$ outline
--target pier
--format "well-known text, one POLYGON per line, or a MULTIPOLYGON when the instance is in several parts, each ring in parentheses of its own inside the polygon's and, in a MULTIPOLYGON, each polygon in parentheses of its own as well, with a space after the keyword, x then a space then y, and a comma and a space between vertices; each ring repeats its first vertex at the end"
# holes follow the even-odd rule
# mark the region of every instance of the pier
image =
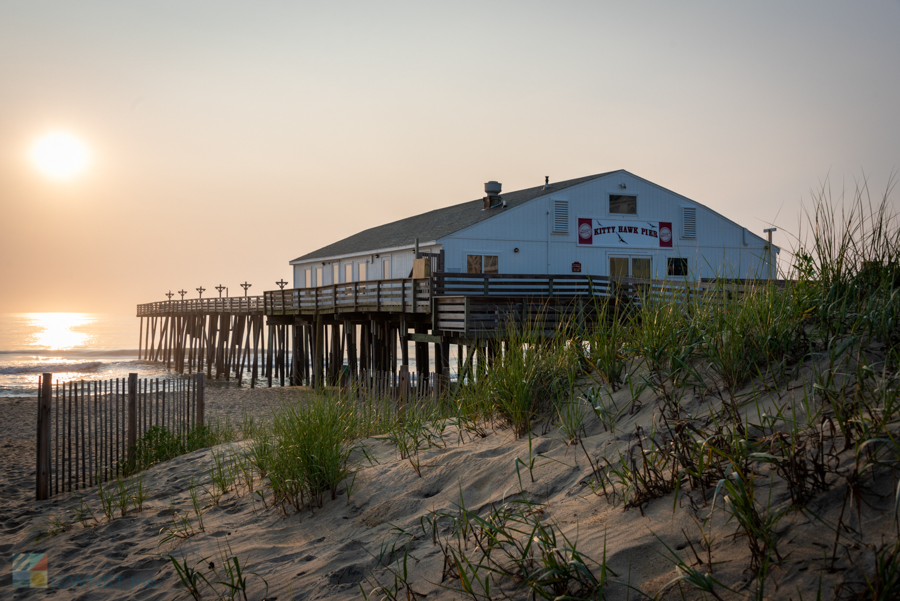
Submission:
POLYGON ((721 286, 710 283, 648 280, 574 274, 534 275, 434 273, 431 277, 364 281, 307 288, 268 291, 258 296, 160 301, 137 306, 137 315, 141 320, 140 359, 164 364, 179 373, 205 371, 208 377, 242 380, 248 370, 252 387, 262 378, 269 384, 318 386, 338 384, 343 377, 357 378, 360 373, 387 373, 398 379, 398 367, 408 375, 412 364, 421 377, 428 378, 432 356, 436 381, 432 383, 438 394, 450 383, 450 344, 458 344, 459 374, 467 374, 476 360, 491 362, 510 329, 529 324, 529 329, 552 337, 560 326, 576 318, 581 325, 597 318, 598 299, 611 298, 616 302, 639 303, 649 298, 679 296, 686 299, 698 294, 721 293, 721 286), (413 357, 409 357, 409 343, 413 343, 413 357))

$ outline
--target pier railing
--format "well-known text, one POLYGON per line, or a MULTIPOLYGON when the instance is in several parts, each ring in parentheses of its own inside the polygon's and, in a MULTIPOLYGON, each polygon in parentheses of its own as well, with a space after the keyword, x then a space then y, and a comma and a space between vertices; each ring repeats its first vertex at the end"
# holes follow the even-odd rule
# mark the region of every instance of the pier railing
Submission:
POLYGON ((329 285, 309 288, 268 291, 264 293, 266 315, 294 315, 303 314, 374 311, 379 312, 430 313, 431 280, 427 278, 420 279, 403 279, 377 280, 329 285))
POLYGON ((233 314, 262 315, 264 311, 264 305, 263 296, 249 296, 245 297, 235 297, 160 301, 137 305, 137 317, 161 315, 182 314, 233 314))
MULTIPOLYGON (((259 296, 160 301, 138 305, 137 316, 196 315, 224 314, 239 315, 293 315, 323 312, 383 312, 430 313, 432 298, 468 296, 475 297, 535 297, 554 299, 598 296, 647 294, 669 296, 677 294, 690 296, 712 292, 722 293, 722 283, 675 280, 657 280, 574 274, 471 274, 438 272, 428 278, 375 280, 302 288, 268 291, 259 296)), ((731 293, 740 293, 747 283, 737 283, 726 286, 731 293)))
POLYGON ((433 276, 432 292, 435 297, 452 296, 485 296, 559 298, 568 298, 642 293, 667 294, 701 294, 716 287, 712 284, 680 280, 658 280, 575 274, 542 275, 526 274, 480 274, 438 273, 433 276))
POLYGON ((536 329, 551 332, 559 328, 597 298, 607 298, 633 306, 639 306, 647 302, 661 299, 684 303, 704 298, 708 302, 742 294, 748 288, 761 282, 707 282, 645 279, 582 275, 513 275, 455 274, 435 274, 433 279, 434 309, 433 323, 436 329, 469 337, 480 337, 486 335, 501 335, 509 329, 528 322, 536 329))
POLYGON ((41 376, 38 399, 36 500, 45 500, 54 495, 93 486, 129 474, 136 466, 134 454, 140 439, 153 427, 163 428, 173 435, 185 438, 197 427, 204 424, 204 373, 175 379, 138 379, 137 374, 130 374, 128 378, 99 381, 84 381, 54 382, 52 373, 41 376))

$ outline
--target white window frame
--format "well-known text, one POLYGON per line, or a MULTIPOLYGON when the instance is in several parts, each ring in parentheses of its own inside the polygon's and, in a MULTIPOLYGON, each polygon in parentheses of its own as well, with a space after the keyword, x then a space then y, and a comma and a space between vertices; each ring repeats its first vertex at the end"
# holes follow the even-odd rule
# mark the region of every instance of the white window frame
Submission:
MULTIPOLYGON (((464 273, 468 273, 468 256, 481 256, 481 269, 480 274, 484 274, 484 256, 493 256, 497 258, 497 274, 500 274, 501 257, 502 253, 495 251, 465 251, 464 260, 464 273)), ((494 275, 493 273, 488 275, 494 275)))
POLYGON ((641 218, 641 208, 640 195, 635 193, 623 192, 608 192, 605 197, 605 211, 608 217, 616 219, 637 219, 641 218), (636 211, 634 214, 614 213, 610 212, 610 196, 631 196, 635 198, 635 205, 636 211))

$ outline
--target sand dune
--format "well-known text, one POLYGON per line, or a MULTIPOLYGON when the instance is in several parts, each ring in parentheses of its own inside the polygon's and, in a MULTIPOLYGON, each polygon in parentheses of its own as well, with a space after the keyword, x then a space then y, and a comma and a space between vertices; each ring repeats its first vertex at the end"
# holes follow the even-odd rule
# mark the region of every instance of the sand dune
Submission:
MULTIPOLYGON (((459 578, 445 571, 445 556, 420 518, 436 513, 457 514, 461 505, 482 516, 510 501, 528 499, 542 522, 577 544, 578 551, 590 558, 596 575, 602 562, 611 570, 607 598, 624 599, 662 594, 663 598, 701 598, 700 592, 689 586, 665 588, 682 574, 675 565, 681 562, 717 579, 716 593, 724 598, 744 598, 756 589, 746 538, 719 498, 714 509, 712 491, 681 489, 626 511, 622 497, 609 499, 591 489, 592 468, 586 457, 616 459, 634 444, 636 429, 651 430, 659 410, 650 392, 643 393, 639 411, 624 413, 611 433, 592 415, 587 416, 581 444, 569 445, 554 427, 536 427, 531 443, 494 423, 483 438, 446 426, 440 446, 421 452, 421 477, 387 440, 362 440, 370 460, 357 453, 358 471, 350 495, 343 486, 336 500, 326 500, 323 508, 299 513, 272 506, 239 482, 215 503, 211 494, 201 493, 203 532, 199 527, 190 497, 191 483, 211 489, 212 449, 201 450, 154 466, 143 474, 147 496, 142 509, 110 520, 103 517, 95 488, 84 493, 97 518, 84 527, 76 520, 77 499, 69 493, 41 503, 31 501, 34 487, 33 399, 1 399, 4 470, 0 487, 0 549, 4 554, 48 552, 50 584, 59 599, 161 599, 190 598, 168 556, 202 572, 221 594, 229 589, 215 582, 229 556, 236 556, 245 571, 249 599, 359 599, 378 582, 390 586, 395 580, 378 558, 396 569, 406 547, 410 591, 426 599, 461 598, 459 578), (163 542, 180 517, 190 517, 196 535, 163 542), (37 542, 53 515, 71 528, 37 542), (533 473, 525 469, 530 456, 535 458, 533 473)), ((865 545, 895 531, 892 478, 868 478, 859 485, 834 480, 829 490, 815 496, 804 511, 786 512, 777 525, 779 564, 771 567, 766 598, 813 599, 821 587, 825 598, 833 597, 839 582, 859 580, 875 559, 865 545), (840 537, 832 526, 841 523, 840 537)), ((210 390, 208 403, 211 419, 239 419, 242 409, 264 419, 281 397, 281 390, 210 390)), ((771 508, 787 507, 790 499, 786 485, 776 479, 774 487, 762 486, 757 494, 771 508)), ((784 403, 801 390, 799 378, 762 397, 762 404, 784 403)), ((686 411, 720 401, 697 390, 695 395, 681 400, 686 411)), ((12 589, 9 570, 3 576, 4 597, 19 599, 35 593, 26 589, 12 589)), ((838 448, 832 460, 849 466, 856 458, 838 448)), ((627 389, 615 394, 623 406, 631 402, 627 389)), ((241 448, 240 442, 218 447, 215 452, 241 448)), ((515 582, 505 583, 506 594, 515 594, 515 582)), ((216 598, 204 583, 203 598, 216 598)), ((253 488, 266 490, 259 479, 253 488)), ((448 531, 439 532, 446 544, 448 531)))

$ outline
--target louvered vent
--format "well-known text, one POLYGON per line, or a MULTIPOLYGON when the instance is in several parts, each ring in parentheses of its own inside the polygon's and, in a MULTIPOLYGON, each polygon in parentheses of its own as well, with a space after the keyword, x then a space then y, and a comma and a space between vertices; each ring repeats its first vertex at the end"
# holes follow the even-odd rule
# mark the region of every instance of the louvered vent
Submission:
POLYGON ((697 238, 696 208, 690 207, 682 207, 683 214, 682 225, 683 238, 697 238))
POLYGON ((569 205, 568 201, 562 200, 554 200, 554 210, 553 233, 566 234, 569 232, 569 205))

